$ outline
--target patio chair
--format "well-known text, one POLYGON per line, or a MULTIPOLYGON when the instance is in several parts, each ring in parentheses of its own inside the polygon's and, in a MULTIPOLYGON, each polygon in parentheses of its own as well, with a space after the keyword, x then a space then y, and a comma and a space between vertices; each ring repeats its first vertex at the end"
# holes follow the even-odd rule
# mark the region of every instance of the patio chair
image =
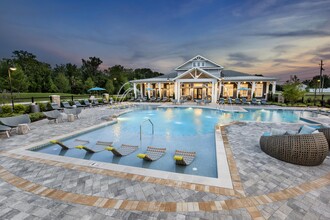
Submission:
POLYGON ((163 102, 167 102, 169 100, 168 97, 164 96, 161 101, 163 102))
POLYGON ((0 118, 0 124, 4 125, 11 128, 15 128, 18 127, 19 124, 30 124, 31 122, 29 115, 25 114, 22 115, 10 117, 0 118))
POLYGON ((242 104, 239 98, 236 98, 235 100, 235 104, 242 104))
POLYGON ((10 132, 12 128, 4 125, 0 125, 0 132, 5 132, 8 138, 10 137, 9 131, 10 132))
POLYGON ((59 122, 58 121, 58 120, 62 120, 62 116, 60 112, 58 110, 54 110, 52 111, 44 112, 42 113, 46 116, 49 121, 50 122, 54 120, 55 123, 59 122))
POLYGON ((54 110, 61 110, 62 112, 63 108, 62 108, 56 103, 51 103, 51 108, 54 110))
POLYGON ((71 106, 68 102, 61 102, 61 105, 66 109, 71 109, 75 107, 71 106))
POLYGON ((259 105, 260 104, 257 100, 256 98, 252 98, 251 104, 252 103, 254 105, 259 105))
POLYGON ((280 135, 276 135, 270 136, 265 135, 261 136, 260 140, 260 144, 261 150, 270 156, 283 161, 295 164, 307 166, 313 166, 320 165, 325 159, 328 153, 329 149, 327 140, 325 136, 322 132, 318 132, 320 133, 308 134, 280 135))
POLYGON ((228 98, 227 100, 227 104, 233 104, 232 99, 233 98, 228 98))
POLYGON ((60 146, 64 149, 67 150, 72 148, 73 147, 69 147, 61 142, 57 140, 51 140, 50 143, 59 145, 60 146))
POLYGON ((250 105, 250 101, 249 103, 245 97, 243 97, 242 100, 242 104, 245 105, 250 105))
POLYGON ((118 149, 112 146, 109 146, 104 149, 110 151, 116 156, 124 156, 128 155, 132 153, 138 149, 138 146, 137 146, 122 144, 118 149))
POLYGON ((196 152, 191 152, 176 150, 175 152, 174 159, 177 165, 184 165, 186 166, 192 163, 192 162, 195 158, 196 156, 196 152))
POLYGON ((158 148, 150 146, 148 146, 146 151, 145 154, 138 154, 137 157, 146 161, 153 161, 157 160, 165 154, 166 150, 166 148, 158 148))
POLYGON ((220 98, 218 101, 218 104, 221 105, 225 104, 225 102, 224 98, 220 98))
POLYGON ((176 99, 171 99, 172 104, 177 104, 178 102, 178 100, 176 99))
POLYGON ((268 104, 266 99, 262 99, 261 101, 261 105, 268 105, 268 104))
POLYGON ((74 101, 74 105, 75 104, 77 108, 82 108, 87 107, 87 105, 83 105, 78 101, 74 101))

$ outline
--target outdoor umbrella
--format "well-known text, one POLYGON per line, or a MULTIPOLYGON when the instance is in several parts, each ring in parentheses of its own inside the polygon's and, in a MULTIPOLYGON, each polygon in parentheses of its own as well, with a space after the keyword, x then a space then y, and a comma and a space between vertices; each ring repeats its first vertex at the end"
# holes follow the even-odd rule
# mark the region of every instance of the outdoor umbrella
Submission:
POLYGON ((89 89, 88 92, 97 91, 102 91, 106 90, 106 89, 98 87, 96 87, 89 89))
POLYGON ((243 87, 241 88, 237 89, 239 90, 246 91, 250 90, 250 88, 243 87))

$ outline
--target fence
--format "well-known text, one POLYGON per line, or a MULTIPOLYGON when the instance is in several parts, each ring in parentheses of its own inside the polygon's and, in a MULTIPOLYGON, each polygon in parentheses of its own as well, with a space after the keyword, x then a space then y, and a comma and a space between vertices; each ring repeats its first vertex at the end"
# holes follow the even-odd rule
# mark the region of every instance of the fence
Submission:
MULTIPOLYGON (((51 97, 49 96, 39 97, 41 96, 36 97, 30 96, 32 97, 21 97, 13 96, 13 99, 14 103, 24 104, 28 104, 38 102, 51 102, 51 97)), ((71 100, 71 101, 79 99, 88 99, 89 97, 89 95, 85 94, 87 95, 77 95, 65 96, 61 96, 61 100, 71 100)), ((11 96, 9 95, 3 95, 1 98, 1 102, 0 104, 7 104, 11 103, 11 96)))

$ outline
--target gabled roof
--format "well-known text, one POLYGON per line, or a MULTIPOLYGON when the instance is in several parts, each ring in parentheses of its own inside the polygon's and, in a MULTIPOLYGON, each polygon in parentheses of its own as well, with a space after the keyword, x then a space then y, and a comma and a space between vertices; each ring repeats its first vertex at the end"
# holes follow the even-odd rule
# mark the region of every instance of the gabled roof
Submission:
POLYGON ((174 80, 180 79, 181 78, 186 75, 190 73, 194 70, 197 70, 211 77, 212 78, 218 79, 219 81, 219 78, 202 69, 198 67, 193 67, 195 68, 192 68, 181 74, 173 79, 174 80))
POLYGON ((220 65, 200 55, 196 55, 196 56, 187 61, 176 68, 174 69, 177 70, 188 63, 191 62, 198 57, 199 57, 205 60, 206 61, 207 61, 213 64, 222 69, 225 68, 220 65))
POLYGON ((232 70, 222 70, 222 74, 223 73, 225 77, 229 77, 244 76, 252 76, 252 74, 245 73, 232 70))

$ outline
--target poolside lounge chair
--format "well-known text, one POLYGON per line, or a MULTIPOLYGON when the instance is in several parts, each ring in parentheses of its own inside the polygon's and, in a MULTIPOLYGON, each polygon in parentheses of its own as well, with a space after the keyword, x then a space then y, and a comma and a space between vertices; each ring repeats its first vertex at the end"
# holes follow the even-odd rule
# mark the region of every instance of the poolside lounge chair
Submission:
POLYGON ((62 108, 56 103, 51 103, 51 108, 54 110, 63 110, 63 108, 62 108))
POLYGON ((83 105, 78 101, 74 101, 74 105, 75 104, 77 108, 82 108, 87 107, 87 105, 83 105))
POLYGON ((104 149, 110 151, 116 156, 124 156, 128 155, 132 153, 138 149, 138 146, 137 146, 122 144, 117 150, 115 147, 109 146, 104 149))
POLYGON ((177 104, 178 102, 178 100, 176 99, 171 99, 172 104, 177 104))
POLYGON ((0 118, 0 124, 1 124, 8 127, 13 128, 19 127, 17 126, 20 124, 30 124, 31 122, 29 115, 25 114, 23 115, 22 115, 11 117, 0 118))
POLYGON ((155 102, 157 98, 155 97, 151 97, 149 101, 151 102, 155 102))
POLYGON ((43 112, 43 113, 47 118, 50 121, 54 120, 55 123, 57 123, 59 119, 62 120, 62 116, 60 112, 57 110, 52 110, 54 111, 43 112))
POLYGON ((71 109, 64 109, 64 113, 68 114, 72 114, 76 117, 74 118, 79 118, 79 114, 83 111, 82 110, 81 108, 75 108, 71 109))
POLYGON ((195 101, 197 105, 202 105, 200 104, 204 101, 201 99, 195 99, 195 101))
POLYGON ((167 102, 169 100, 168 97, 164 96, 161 101, 163 102, 167 102))
POLYGON ((256 98, 252 98, 251 104, 252 103, 253 105, 257 105, 260 104, 257 100, 256 98))
POLYGON ((183 165, 187 166, 187 165, 191 164, 191 162, 195 159, 196 155, 196 152, 190 152, 177 150, 175 151, 174 160, 175 160, 177 165, 183 165))
POLYGON ((165 154, 166 150, 166 148, 158 148, 150 146, 148 146, 146 151, 145 154, 139 154, 136 156, 146 161, 153 161, 157 160, 165 154))
POLYGON ((62 105, 65 109, 71 109, 75 107, 71 106, 68 102, 63 102, 61 103, 62 105))
POLYGON ((92 107, 92 104, 87 100, 83 100, 83 104, 87 106, 88 107, 92 107))
POLYGON ((250 101, 249 103, 245 97, 243 98, 242 99, 242 104, 250 105, 250 101))
POLYGON ((239 98, 236 98, 235 100, 235 104, 242 104, 239 98))
POLYGON ((93 106, 98 106, 103 104, 99 103, 97 99, 93 99, 91 102, 93 106))
POLYGON ((8 138, 10 137, 10 134, 9 133, 12 128, 4 125, 0 125, 0 132, 5 132, 8 138))
POLYGON ((228 98, 227 101, 228 104, 233 104, 232 99, 233 98, 228 98))
POLYGON ((267 100, 266 99, 262 99, 261 102, 262 105, 268 105, 267 100))
POLYGON ((212 100, 205 99, 203 100, 204 104, 205 105, 206 105, 212 102, 210 101, 212 100))
POLYGON ((218 101, 218 104, 221 105, 225 104, 225 102, 224 98, 220 98, 218 101))

